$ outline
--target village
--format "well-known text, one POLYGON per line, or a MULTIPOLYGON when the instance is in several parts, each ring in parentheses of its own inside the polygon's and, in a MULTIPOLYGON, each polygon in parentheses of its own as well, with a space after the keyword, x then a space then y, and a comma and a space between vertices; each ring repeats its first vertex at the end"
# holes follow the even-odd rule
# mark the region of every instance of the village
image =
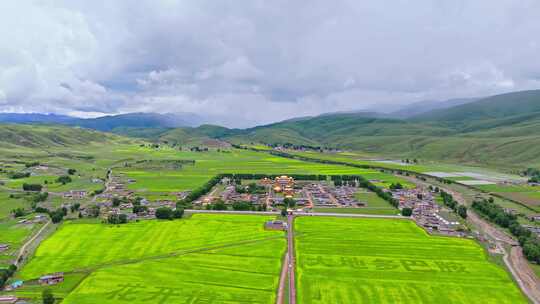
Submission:
MULTIPOLYGON (((222 202, 225 206, 234 207, 236 203, 245 203, 253 208, 250 210, 265 210, 278 211, 285 207, 290 212, 309 213, 319 208, 362 208, 369 207, 369 202, 357 199, 355 195, 360 189, 353 184, 347 184, 335 186, 333 182, 325 180, 319 181, 308 181, 304 180, 298 181, 291 177, 285 176, 278 176, 273 179, 263 178, 259 180, 250 180, 239 185, 234 183, 231 179, 224 178, 219 186, 210 194, 195 202, 195 206, 202 208, 208 207, 217 202, 222 202)), ((457 218, 451 215, 451 211, 437 203, 435 196, 439 194, 432 190, 421 188, 412 189, 404 189, 384 190, 391 193, 392 197, 398 201, 400 210, 407 208, 412 210, 411 216, 426 232, 465 237, 464 228, 457 218)))

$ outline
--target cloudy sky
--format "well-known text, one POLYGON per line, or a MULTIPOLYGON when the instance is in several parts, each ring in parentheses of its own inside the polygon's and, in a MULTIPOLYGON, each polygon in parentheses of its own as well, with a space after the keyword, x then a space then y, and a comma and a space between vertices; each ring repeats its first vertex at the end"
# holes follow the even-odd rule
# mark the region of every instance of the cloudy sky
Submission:
POLYGON ((48 1, 0 0, 0 112, 41 112, 67 114, 85 117, 107 114, 134 112, 191 112, 210 116, 230 126, 243 126, 326 112, 345 111, 377 108, 386 111, 417 101, 483 96, 518 90, 540 88, 540 0, 369 0, 363 1, 349 0, 272 1, 168 0, 66 0, 48 1))

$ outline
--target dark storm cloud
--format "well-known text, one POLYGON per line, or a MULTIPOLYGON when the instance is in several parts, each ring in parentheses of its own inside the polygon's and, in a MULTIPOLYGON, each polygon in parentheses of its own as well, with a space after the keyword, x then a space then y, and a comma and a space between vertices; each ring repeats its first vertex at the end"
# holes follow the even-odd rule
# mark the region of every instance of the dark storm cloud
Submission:
POLYGON ((512 1, 508 0, 332 1, 176 1, 172 0, 118 1, 23 1, 0 1, 0 111, 42 111, 88 115, 137 111, 174 112, 197 112, 221 118, 222 123, 239 126, 334 111, 358 110, 379 107, 383 110, 418 100, 479 96, 539 87, 540 53, 540 2, 534 0, 512 1))

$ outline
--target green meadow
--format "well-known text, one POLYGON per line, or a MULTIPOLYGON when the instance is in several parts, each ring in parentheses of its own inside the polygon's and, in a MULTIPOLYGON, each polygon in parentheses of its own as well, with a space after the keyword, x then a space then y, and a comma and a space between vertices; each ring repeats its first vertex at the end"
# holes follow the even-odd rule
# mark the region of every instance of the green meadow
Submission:
POLYGON ((471 240, 456 238, 429 236, 412 221, 402 220, 300 217, 295 220, 296 239, 298 303, 311 303, 528 303, 507 272, 499 266, 489 261, 483 248, 471 240))
POLYGON ((214 176, 220 173, 247 173, 270 174, 324 174, 329 175, 352 174, 361 174, 370 179, 378 179, 381 186, 387 186, 394 182, 400 182, 409 185, 406 181, 392 175, 373 170, 306 162, 279 157, 265 153, 234 149, 224 152, 211 151, 207 152, 196 152, 178 151, 170 149, 153 150, 148 148, 139 148, 143 152, 148 153, 148 157, 173 160, 195 160, 195 165, 184 165, 180 170, 141 170, 137 168, 120 167, 113 172, 123 174, 126 178, 137 180, 127 186, 131 189, 144 192, 163 192, 182 191, 196 188, 214 176))
MULTIPOLYGON (((62 303, 159 303, 203 303, 207 302, 224 303, 274 303, 286 241, 282 231, 264 231, 264 222, 273 218, 264 216, 209 215, 196 214, 187 219, 172 221, 140 221, 118 226, 76 221, 63 223, 58 230, 40 245, 31 261, 17 274, 18 278, 31 281, 44 274, 62 271, 69 276, 68 284, 73 290, 60 290, 58 294, 66 296, 62 303)), ((21 295, 34 296, 39 295, 39 288, 31 284, 17 292, 21 295)))
POLYGON ((7 266, 12 263, 12 261, 16 252, 22 245, 27 238, 41 226, 37 224, 19 224, 18 220, 8 219, 0 220, 0 244, 7 244, 11 247, 8 250, 0 253, 0 268, 3 266, 7 266))

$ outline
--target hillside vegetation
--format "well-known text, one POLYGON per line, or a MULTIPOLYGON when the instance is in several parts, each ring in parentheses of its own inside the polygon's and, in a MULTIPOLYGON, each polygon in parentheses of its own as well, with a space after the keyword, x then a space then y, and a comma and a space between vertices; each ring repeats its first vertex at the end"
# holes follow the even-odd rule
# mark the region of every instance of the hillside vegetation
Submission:
POLYGON ((399 158, 410 157, 474 164, 484 164, 519 168, 525 166, 540 166, 540 90, 505 94, 486 98, 447 109, 433 111, 405 120, 386 118, 370 118, 363 113, 357 114, 329 114, 316 117, 287 121, 243 130, 219 128, 219 132, 202 132, 202 128, 185 128, 168 132, 161 136, 161 140, 188 138, 193 142, 193 137, 216 138, 238 143, 293 144, 297 145, 320 146, 358 150, 399 158))
MULTIPOLYGON (((99 127, 121 135, 187 146, 208 145, 223 145, 225 141, 239 143, 287 144, 338 148, 362 151, 394 158, 416 158, 474 164, 502 166, 513 169, 528 167, 540 167, 540 90, 511 93, 484 98, 446 109, 440 109, 405 119, 370 117, 365 113, 327 114, 315 117, 307 117, 246 129, 232 129, 211 125, 175 128, 172 119, 163 125, 164 115, 141 114, 123 115, 117 122, 111 117, 93 120, 100 123, 99 127), (159 119, 160 124, 147 122, 159 119)), ((0 135, 1 145, 14 145, 32 147, 66 146, 122 140, 128 140, 124 137, 78 128, 38 125, 32 127, 23 125, 1 125, 0 135)))
POLYGON ((33 148, 40 148, 84 145, 92 143, 109 143, 119 141, 129 141, 130 139, 111 134, 101 132, 97 131, 79 128, 60 126, 38 125, 0 124, 0 146, 6 147, 12 145, 33 148))

